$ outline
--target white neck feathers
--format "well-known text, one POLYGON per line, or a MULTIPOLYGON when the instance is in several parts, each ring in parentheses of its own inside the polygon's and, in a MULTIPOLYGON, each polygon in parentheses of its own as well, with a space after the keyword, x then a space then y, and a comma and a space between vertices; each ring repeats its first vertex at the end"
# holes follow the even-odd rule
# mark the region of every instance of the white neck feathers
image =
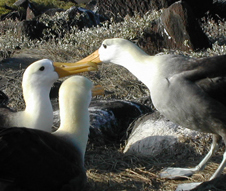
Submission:
POLYGON ((42 130, 45 131, 50 132, 52 131, 53 115, 53 111, 49 96, 51 86, 47 86, 39 87, 28 85, 27 87, 24 83, 23 86, 23 94, 26 106, 25 110, 17 113, 15 116, 15 119, 13 119, 13 125, 42 130))
POLYGON ((61 124, 59 128, 55 133, 56 135, 68 140, 73 143, 74 146, 79 149, 82 155, 82 159, 84 160, 85 151, 88 139, 89 129, 90 124, 88 108, 91 100, 91 94, 92 82, 84 77, 80 76, 74 76, 65 81, 61 86, 60 91, 59 97, 60 107, 60 112, 61 124), (76 85, 75 82, 79 82, 76 85))

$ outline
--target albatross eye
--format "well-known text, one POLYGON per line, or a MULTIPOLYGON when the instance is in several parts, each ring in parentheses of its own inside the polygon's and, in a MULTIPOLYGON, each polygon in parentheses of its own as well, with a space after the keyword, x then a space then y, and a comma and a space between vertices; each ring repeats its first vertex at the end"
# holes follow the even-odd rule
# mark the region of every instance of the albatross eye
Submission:
POLYGON ((107 45, 103 44, 103 46, 106 50, 107 46, 107 45))
POLYGON ((43 66, 39 68, 40 71, 44 71, 45 67, 43 66))

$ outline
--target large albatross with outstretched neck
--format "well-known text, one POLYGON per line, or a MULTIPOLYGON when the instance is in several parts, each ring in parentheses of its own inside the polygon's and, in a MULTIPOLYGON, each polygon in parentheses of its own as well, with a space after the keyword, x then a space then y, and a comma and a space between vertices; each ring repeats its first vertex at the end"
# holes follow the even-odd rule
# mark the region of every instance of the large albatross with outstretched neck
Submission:
POLYGON ((89 71, 97 69, 92 63, 84 64, 63 64, 46 59, 42 59, 35 62, 28 66, 23 75, 22 84, 23 92, 23 96, 25 101, 26 107, 23 111, 14 112, 10 109, 6 107, 0 108, 0 126, 5 127, 24 127, 42 130, 49 132, 53 131, 52 130, 53 118, 53 111, 49 95, 52 86, 55 81, 59 78, 63 77, 68 76, 82 72, 89 71))
POLYGON ((92 91, 94 91, 95 95, 101 93, 101 88, 98 92, 93 90, 93 82, 82 76, 73 76, 64 81, 59 90, 59 102, 61 123, 59 129, 52 134, 41 130, 20 127, 0 128, 0 191, 12 190, 35 191, 67 191, 71 190, 76 191, 82 191, 86 183, 86 174, 84 166, 84 157, 88 138, 89 128, 89 114, 88 107, 91 101, 92 91))
MULTIPOLYGON (((91 55, 76 63, 86 63, 90 62, 97 63, 103 62, 117 64, 125 67, 149 88, 152 101, 157 110, 167 118, 173 122, 184 127, 213 134, 213 142, 210 150, 204 159, 194 168, 168 168, 161 173, 161 177, 173 179, 183 176, 190 176, 194 173, 204 168, 206 163, 214 153, 221 139, 226 143, 226 55, 199 59, 191 58, 179 55, 165 55, 151 56, 147 54, 137 46, 131 42, 124 39, 117 38, 104 40, 100 48, 91 55)), ((226 163, 226 152, 225 152, 221 163, 210 179, 212 179, 220 175, 226 163)), ((200 183, 187 184, 179 185, 179 189, 184 190, 191 189, 200 183)))

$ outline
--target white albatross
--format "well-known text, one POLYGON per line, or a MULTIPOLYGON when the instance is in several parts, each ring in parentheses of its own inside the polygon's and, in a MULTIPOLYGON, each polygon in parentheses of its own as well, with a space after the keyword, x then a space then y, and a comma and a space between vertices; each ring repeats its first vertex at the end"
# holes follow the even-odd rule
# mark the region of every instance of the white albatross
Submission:
MULTIPOLYGON (((226 55, 200 59, 190 58, 179 55, 167 55, 151 56, 147 54, 137 46, 131 42, 124 39, 117 38, 113 39, 108 39, 104 40, 100 48, 92 54, 76 63, 87 63, 89 62, 98 63, 102 62, 120 65, 126 68, 149 88, 152 101, 157 110, 167 118, 173 122, 181 126, 192 129, 213 134, 213 142, 210 150, 204 159, 194 168, 167 168, 161 173, 161 177, 166 178, 175 179, 184 176, 190 176, 196 172, 203 169, 208 161, 215 152, 221 139, 226 143, 226 68, 226 55)), ((226 152, 225 152, 221 163, 210 179, 217 177, 221 174, 226 164, 226 152)), ((201 183, 192 183, 179 185, 178 190, 189 190, 201 183)))
POLYGON ((53 84, 57 79, 63 77, 79 73, 81 72, 95 70, 97 67, 90 63, 88 64, 64 64, 59 63, 46 59, 41 60, 37 61, 28 66, 23 75, 22 85, 23 91, 23 96, 25 101, 26 107, 24 111, 13 112, 13 111, 6 107, 0 108, 0 123, 2 127, 24 127, 42 130, 49 132, 53 131, 52 130, 53 116, 53 111, 49 96, 50 91, 53 84))
MULTIPOLYGON (((73 76, 64 81, 60 88, 59 95, 60 113, 61 123, 59 129, 52 134, 41 130, 18 127, 4 128, 0 128, 0 191, 9 190, 40 191, 60 191, 65 190, 81 191, 84 187, 86 183, 86 174, 84 166, 84 158, 89 132, 89 114, 88 107, 91 101, 93 84, 90 80, 82 76, 73 76)), ((95 93, 99 94, 100 89, 95 93)))

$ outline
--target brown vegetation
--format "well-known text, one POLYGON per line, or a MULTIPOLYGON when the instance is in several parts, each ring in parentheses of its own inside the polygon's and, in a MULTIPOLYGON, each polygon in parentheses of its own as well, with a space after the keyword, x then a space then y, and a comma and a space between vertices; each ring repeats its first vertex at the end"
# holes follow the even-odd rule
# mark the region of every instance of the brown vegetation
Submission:
MULTIPOLYGON (((126 190, 130 191, 135 190, 165 190, 167 191, 174 190, 179 183, 204 181, 208 180, 211 175, 216 169, 222 157, 222 149, 216 154, 203 172, 197 173, 190 178, 183 180, 167 180, 158 178, 159 173, 164 167, 173 166, 184 167, 182 166, 192 167, 196 165, 208 151, 211 139, 200 138, 196 140, 184 140, 184 144, 178 146, 178 150, 176 155, 166 151, 155 157, 144 158, 137 156, 127 156, 122 153, 123 145, 110 145, 96 146, 88 143, 86 155, 86 161, 85 166, 87 170, 88 180, 87 191, 120 190, 126 190)), ((149 21, 156 16, 147 15, 143 18, 135 17, 126 19, 124 23, 107 24, 102 27, 89 29, 82 31, 73 31, 65 35, 65 39, 56 39, 46 42, 35 41, 35 42, 28 41, 23 37, 19 37, 16 31, 8 30, 14 24, 9 21, 5 21, 5 26, 7 30, 1 31, 0 42, 1 43, 0 60, 1 69, 0 76, 1 83, 0 87, 10 98, 10 106, 19 110, 24 108, 24 103, 22 97, 21 84, 22 74, 26 66, 33 61, 42 58, 48 58, 57 61, 75 61, 89 54, 98 48, 103 39, 113 37, 123 37, 131 40, 136 38, 143 26, 147 26, 149 21), (137 28, 138 24, 141 27, 137 28)), ((98 72, 91 72, 83 74, 93 80, 96 84, 100 84, 104 86, 107 93, 103 99, 114 99, 114 98, 131 100, 136 99, 138 100, 149 95, 147 88, 126 70, 118 66, 101 64, 98 72)), ((225 54, 225 35, 225 26, 224 22, 219 24, 211 20, 203 21, 202 27, 210 39, 213 43, 213 49, 210 49, 198 52, 179 52, 172 50, 166 50, 165 53, 184 54, 190 56, 202 57, 223 54, 225 54)))

